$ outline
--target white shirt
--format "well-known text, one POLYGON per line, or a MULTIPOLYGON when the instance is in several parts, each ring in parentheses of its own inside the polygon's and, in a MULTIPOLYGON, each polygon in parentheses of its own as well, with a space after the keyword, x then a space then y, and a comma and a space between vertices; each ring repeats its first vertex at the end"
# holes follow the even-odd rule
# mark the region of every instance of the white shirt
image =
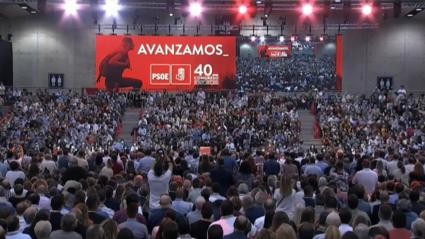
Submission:
POLYGON ((103 205, 104 206, 99 207, 99 209, 100 211, 105 213, 107 214, 109 218, 113 218, 113 217, 115 213, 113 210, 103 205))
POLYGON ((353 184, 357 184, 357 183, 363 186, 366 192, 370 195, 375 191, 375 188, 378 181, 378 177, 377 173, 373 171, 369 168, 366 168, 359 171, 354 175, 353 180, 352 179, 353 184))
POLYGON ((46 168, 49 172, 49 173, 53 173, 57 168, 56 163, 54 161, 50 160, 43 160, 40 165, 40 169, 43 174, 46 168))
POLYGON ((31 238, 28 234, 24 234, 18 231, 13 231, 15 232, 8 232, 6 235, 6 239, 31 239, 31 238))
POLYGON ((304 208, 305 206, 305 202, 303 198, 295 193, 294 189, 291 195, 284 198, 282 196, 280 192, 280 189, 276 189, 274 193, 273 197, 276 201, 276 207, 277 205, 276 211, 281 211, 285 212, 288 216, 290 220, 294 220, 295 215, 297 207, 298 208, 304 208))
POLYGON ((88 164, 87 160, 79 157, 76 157, 78 166, 84 169, 88 169, 89 167, 88 168, 88 164))
POLYGON ((264 228, 265 216, 260 216, 262 217, 257 218, 254 223, 254 225, 257 231, 261 231, 264 228))
POLYGON ((393 174, 398 167, 398 165, 397 167, 398 161, 394 160, 390 161, 387 164, 387 172, 392 175, 393 175, 393 174))
POLYGON ((405 167, 406 173, 409 174, 412 172, 413 172, 414 168, 414 165, 412 164, 406 164, 405 167))
POLYGON ((153 170, 149 170, 148 175, 148 182, 150 190, 149 205, 150 209, 158 208, 160 206, 159 204, 160 196, 163 194, 168 193, 169 189, 169 184, 172 174, 171 170, 169 168, 165 173, 158 177, 155 175, 153 170))
POLYGON ((40 195, 40 199, 39 201, 38 208, 41 209, 51 210, 51 206, 50 205, 51 203, 49 198, 43 195, 40 195))
POLYGON ((213 225, 219 225, 222 227, 223 231, 223 236, 229 235, 229 234, 233 233, 234 229, 234 223, 236 219, 236 217, 232 215, 233 216, 229 216, 223 217, 216 221, 212 223, 211 223, 210 227, 213 225))
POLYGON ((348 224, 341 224, 339 227, 339 229, 341 236, 347 232, 349 231, 353 231, 353 228, 348 224))
POLYGON ((386 231, 390 231, 394 229, 393 225, 391 221, 379 221, 377 225, 376 223, 376 226, 381 226, 385 228, 386 229, 388 230, 386 231))
POLYGON ((226 200, 226 198, 217 193, 214 193, 210 195, 209 200, 212 204, 213 203, 217 200, 226 200))
POLYGON ((18 216, 19 220, 19 232, 23 232, 24 229, 29 226, 26 222, 23 216, 18 216))
POLYGON ((8 171, 5 176, 5 180, 9 182, 12 187, 14 186, 14 181, 15 183, 16 179, 21 178, 25 180, 26 176, 25 176, 24 172, 20 171, 8 171))
POLYGON ((325 239, 325 233, 320 233, 322 234, 318 234, 313 237, 313 239, 325 239))
MULTIPOLYGON (((236 219, 236 217, 232 215, 231 216, 227 216, 223 217, 216 221, 210 224, 209 228, 210 227, 213 225, 219 225, 222 227, 223 231, 223 236, 224 236, 228 235, 234 232, 234 223, 236 219)), ((248 237, 254 237, 254 236, 256 232, 257 231, 255 227, 251 225, 251 230, 248 235, 248 237)))

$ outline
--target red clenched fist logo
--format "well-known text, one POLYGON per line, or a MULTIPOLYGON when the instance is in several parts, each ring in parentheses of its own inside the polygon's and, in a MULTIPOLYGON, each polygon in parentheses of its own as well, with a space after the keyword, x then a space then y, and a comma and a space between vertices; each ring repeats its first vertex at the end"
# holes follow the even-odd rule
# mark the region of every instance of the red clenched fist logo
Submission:
POLYGON ((171 82, 172 85, 191 85, 191 75, 192 77, 191 70, 191 65, 187 64, 175 64, 171 66, 171 71, 172 75, 171 82))

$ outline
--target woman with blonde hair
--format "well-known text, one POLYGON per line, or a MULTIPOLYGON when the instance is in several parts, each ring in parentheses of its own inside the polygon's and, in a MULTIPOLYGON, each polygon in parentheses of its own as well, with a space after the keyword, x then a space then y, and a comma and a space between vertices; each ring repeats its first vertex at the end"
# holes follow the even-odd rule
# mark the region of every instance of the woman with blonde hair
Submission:
POLYGON ((296 233, 295 232, 292 226, 288 224, 284 223, 277 229, 277 230, 275 234, 275 239, 297 239, 296 233))
POLYGON ((104 239, 116 239, 116 238, 118 234, 118 228, 117 224, 114 220, 110 219, 107 219, 101 223, 101 225, 104 231, 104 239))
POLYGON ((331 225, 333 226, 328 226, 328 227, 325 232, 325 239, 340 239, 341 237, 340 231, 339 231, 338 227, 331 225))
POLYGON ((279 188, 276 189, 274 193, 273 198, 276 202, 276 211, 284 211, 288 216, 290 220, 294 220, 298 209, 305 207, 305 202, 302 196, 296 194, 294 188, 293 190, 293 185, 291 177, 287 175, 282 175, 279 188))

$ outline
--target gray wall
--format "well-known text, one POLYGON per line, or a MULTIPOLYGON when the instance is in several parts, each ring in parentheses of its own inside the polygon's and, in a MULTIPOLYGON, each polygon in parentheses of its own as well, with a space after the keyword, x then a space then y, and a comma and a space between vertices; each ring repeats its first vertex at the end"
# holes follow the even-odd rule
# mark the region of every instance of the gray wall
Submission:
MULTIPOLYGON (((93 24, 86 24, 93 20, 67 21, 61 21, 59 16, 46 18, 24 17, 0 22, 0 32, 4 37, 9 32, 13 33, 14 71, 14 85, 18 87, 48 87, 48 72, 65 73, 65 88, 72 88, 91 87, 95 86, 95 40, 97 29, 93 24)), ((393 76, 395 87, 404 84, 408 90, 425 91, 425 16, 406 19, 387 20, 378 30, 353 30, 345 32, 344 63, 344 76, 343 87, 344 91, 353 93, 370 92, 376 87, 376 76, 393 76)), ((251 48, 241 52, 241 54, 257 54, 251 48)), ((194 35, 194 30, 188 30, 187 34, 194 35)), ((112 30, 103 30, 104 34, 109 34, 112 30)), ((130 30, 133 34, 137 34, 138 30, 130 30)), ((126 32, 121 29, 117 33, 122 34, 126 32)), ((182 32, 173 32, 176 36, 182 32)), ((270 32, 271 36, 279 33, 270 32)), ((120 22, 132 22, 130 20, 120 22)), ((244 35, 253 34, 249 32, 244 35)), ((286 34, 290 34, 289 30, 286 34)))
POLYGON ((14 86, 19 87, 48 87, 48 73, 65 73, 65 88, 71 88, 91 87, 94 85, 95 65, 94 58, 95 60, 95 35, 91 30, 82 28, 68 27, 64 28, 60 25, 46 19, 42 20, 32 21, 25 19, 14 20, 12 31, 13 35, 12 42, 13 42, 14 78, 14 86))
POLYGON ((376 80, 378 76, 393 76, 394 88, 397 89, 400 85, 404 85, 408 91, 417 92, 425 91, 425 21, 423 16, 417 16, 417 18, 391 20, 382 25, 380 29, 376 30, 361 31, 357 30, 344 33, 344 69, 343 90, 346 92, 356 93, 371 92, 376 88, 376 80))

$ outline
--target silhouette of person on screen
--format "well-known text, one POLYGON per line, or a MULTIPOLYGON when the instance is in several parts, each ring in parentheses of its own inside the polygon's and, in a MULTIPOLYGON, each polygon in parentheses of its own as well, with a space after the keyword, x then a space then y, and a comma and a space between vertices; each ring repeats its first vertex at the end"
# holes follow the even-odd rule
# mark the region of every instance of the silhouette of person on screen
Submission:
POLYGON ((139 90, 142 86, 142 81, 137 79, 131 78, 123 77, 123 73, 127 68, 130 69, 130 60, 128 54, 130 51, 134 49, 134 44, 132 39, 128 37, 122 38, 122 45, 120 50, 111 53, 106 56, 101 62, 99 66, 99 71, 100 73, 97 78, 97 82, 101 81, 102 76, 105 77, 106 88, 109 90, 114 90, 123 87, 133 87, 134 90, 139 90))

